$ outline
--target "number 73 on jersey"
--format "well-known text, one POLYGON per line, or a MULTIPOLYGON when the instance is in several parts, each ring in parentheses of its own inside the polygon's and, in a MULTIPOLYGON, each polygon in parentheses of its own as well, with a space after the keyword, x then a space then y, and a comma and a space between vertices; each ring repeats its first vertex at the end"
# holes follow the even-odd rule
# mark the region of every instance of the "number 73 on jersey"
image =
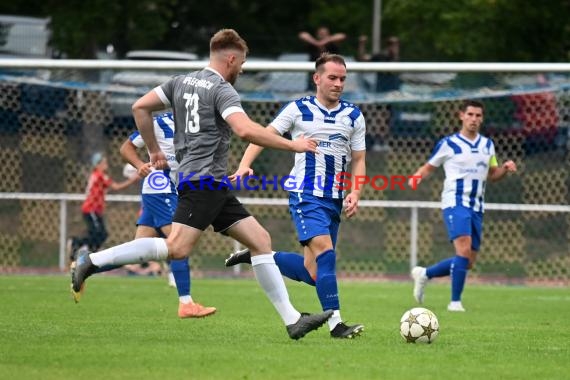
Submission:
POLYGON ((186 101, 185 105, 186 109, 186 115, 185 120, 186 124, 185 129, 185 133, 195 133, 199 132, 200 128, 199 120, 200 121, 198 110, 199 106, 199 95, 196 93, 184 93, 183 97, 186 101))

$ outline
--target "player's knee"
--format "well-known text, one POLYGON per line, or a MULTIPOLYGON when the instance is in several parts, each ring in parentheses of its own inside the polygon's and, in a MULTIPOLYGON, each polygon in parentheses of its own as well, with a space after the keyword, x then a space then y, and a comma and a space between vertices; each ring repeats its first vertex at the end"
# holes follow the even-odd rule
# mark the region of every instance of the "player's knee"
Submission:
POLYGON ((312 255, 305 254, 304 261, 304 266, 310 275, 311 278, 314 279, 316 278, 317 266, 315 259, 312 255))
POLYGON ((168 258, 172 260, 180 260, 188 256, 181 252, 183 251, 175 250, 169 250, 168 254, 168 258))
POLYGON ((271 250, 272 244, 271 237, 268 231, 263 228, 259 231, 259 235, 257 235, 256 239, 258 242, 260 251, 262 251, 271 250))
POLYGON ((169 241, 167 238, 166 242, 168 251, 168 258, 174 260, 178 260, 183 259, 189 256, 189 252, 190 250, 173 241, 169 241))
POLYGON ((474 268, 476 263, 476 252, 471 252, 469 259, 468 269, 470 270, 474 268))

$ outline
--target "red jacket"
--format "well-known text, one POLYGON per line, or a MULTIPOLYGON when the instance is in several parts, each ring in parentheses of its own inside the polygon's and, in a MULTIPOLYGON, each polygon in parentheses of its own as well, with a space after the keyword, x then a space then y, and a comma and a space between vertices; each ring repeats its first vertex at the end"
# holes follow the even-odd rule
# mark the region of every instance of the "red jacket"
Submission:
POLYGON ((82 213, 95 213, 99 215, 103 214, 105 206, 105 195, 107 188, 112 184, 112 179, 106 174, 95 168, 91 174, 88 183, 86 191, 86 198, 82 205, 82 213))

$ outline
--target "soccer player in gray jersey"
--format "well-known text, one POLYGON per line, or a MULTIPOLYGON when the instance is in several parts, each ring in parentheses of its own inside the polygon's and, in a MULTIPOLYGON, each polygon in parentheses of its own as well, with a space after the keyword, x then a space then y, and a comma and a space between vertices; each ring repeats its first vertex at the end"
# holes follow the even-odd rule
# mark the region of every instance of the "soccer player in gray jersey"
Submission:
MULTIPOLYGON (((222 29, 210 39, 210 63, 205 69, 176 77, 147 93, 133 105, 133 114, 138 128, 147 146, 151 163, 157 169, 167 168, 167 158, 158 145, 153 132, 153 113, 171 107, 173 111, 176 131, 174 141, 177 160, 179 164, 178 206, 173 219, 172 230, 167 239, 155 238, 142 238, 95 253, 85 252, 79 255, 73 281, 73 291, 80 291, 83 282, 101 266, 137 263, 153 260, 180 259, 187 257, 197 243, 203 231, 211 224, 216 232, 228 235, 250 249, 252 257, 251 261, 256 278, 281 317, 291 338, 299 339, 324 324, 332 314, 330 310, 317 314, 300 313, 292 305, 283 279, 273 259, 270 235, 226 187, 220 186, 226 174, 230 135, 233 131, 241 138, 262 146, 298 152, 317 152, 317 142, 300 136, 294 140, 288 140, 270 132, 250 119, 241 106, 240 97, 232 86, 240 73, 248 51, 247 44, 233 29, 222 29)), ((208 308, 196 304, 196 317, 209 316, 208 308)))

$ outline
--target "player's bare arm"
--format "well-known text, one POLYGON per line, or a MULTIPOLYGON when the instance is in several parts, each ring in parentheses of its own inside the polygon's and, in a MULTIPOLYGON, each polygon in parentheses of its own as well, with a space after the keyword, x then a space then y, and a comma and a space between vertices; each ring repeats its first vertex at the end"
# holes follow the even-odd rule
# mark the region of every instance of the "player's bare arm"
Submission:
POLYGON ((139 99, 133 104, 132 109, 133 116, 137 127, 148 149, 150 157, 151 163, 155 168, 160 169, 168 168, 168 165, 165 154, 161 150, 154 135, 153 118, 152 112, 167 109, 154 90, 152 90, 139 99))
POLYGON ((495 182, 500 180, 504 178, 508 173, 517 171, 517 167, 515 162, 511 160, 508 160, 500 166, 490 166, 488 176, 489 181, 495 182))
POLYGON ((317 152, 317 141, 313 139, 308 139, 301 136, 294 140, 289 140, 277 134, 272 133, 265 128, 251 120, 245 113, 239 112, 234 112, 225 119, 232 129, 239 137, 257 145, 270 148, 292 151, 300 153, 305 152, 317 152))
POLYGON ((261 146, 250 143, 246 149, 242 158, 239 165, 238 169, 233 174, 229 176, 230 181, 235 181, 239 177, 250 176, 254 174, 254 172, 251 166, 254 161, 262 151, 264 148, 261 146))
MULTIPOLYGON (((249 175, 253 175, 254 171, 251 168, 252 164, 262 151, 263 151, 264 147, 251 143, 250 143, 246 149, 243 156, 241 160, 238 168, 235 173, 229 176, 230 181, 235 181, 238 176, 241 177, 249 175)), ((274 134, 279 135, 278 131, 270 125, 266 129, 274 134)))
POLYGON ((136 146, 127 138, 120 148, 120 154, 126 161, 137 169, 137 174, 141 177, 146 177, 152 172, 153 168, 151 162, 144 162, 138 155, 136 146))
POLYGON ((121 156, 129 163, 133 166, 138 169, 144 165, 146 165, 144 161, 140 159, 139 155, 138 155, 136 146, 127 138, 121 146, 120 151, 121 156))
MULTIPOLYGON (((353 151, 351 161, 352 159, 351 165, 352 169, 350 174, 355 177, 355 178, 365 176, 366 174, 365 151, 353 151)), ((361 189, 353 188, 350 192, 345 199, 344 204, 344 210, 347 217, 350 218, 355 215, 358 211, 358 204, 360 197, 361 189)), ((353 185, 356 186, 356 183, 353 185)))
POLYGON ((431 175, 437 168, 434 166, 428 163, 426 163, 415 172, 408 181, 408 186, 410 186, 410 188, 415 189, 421 182, 423 180, 431 175))

